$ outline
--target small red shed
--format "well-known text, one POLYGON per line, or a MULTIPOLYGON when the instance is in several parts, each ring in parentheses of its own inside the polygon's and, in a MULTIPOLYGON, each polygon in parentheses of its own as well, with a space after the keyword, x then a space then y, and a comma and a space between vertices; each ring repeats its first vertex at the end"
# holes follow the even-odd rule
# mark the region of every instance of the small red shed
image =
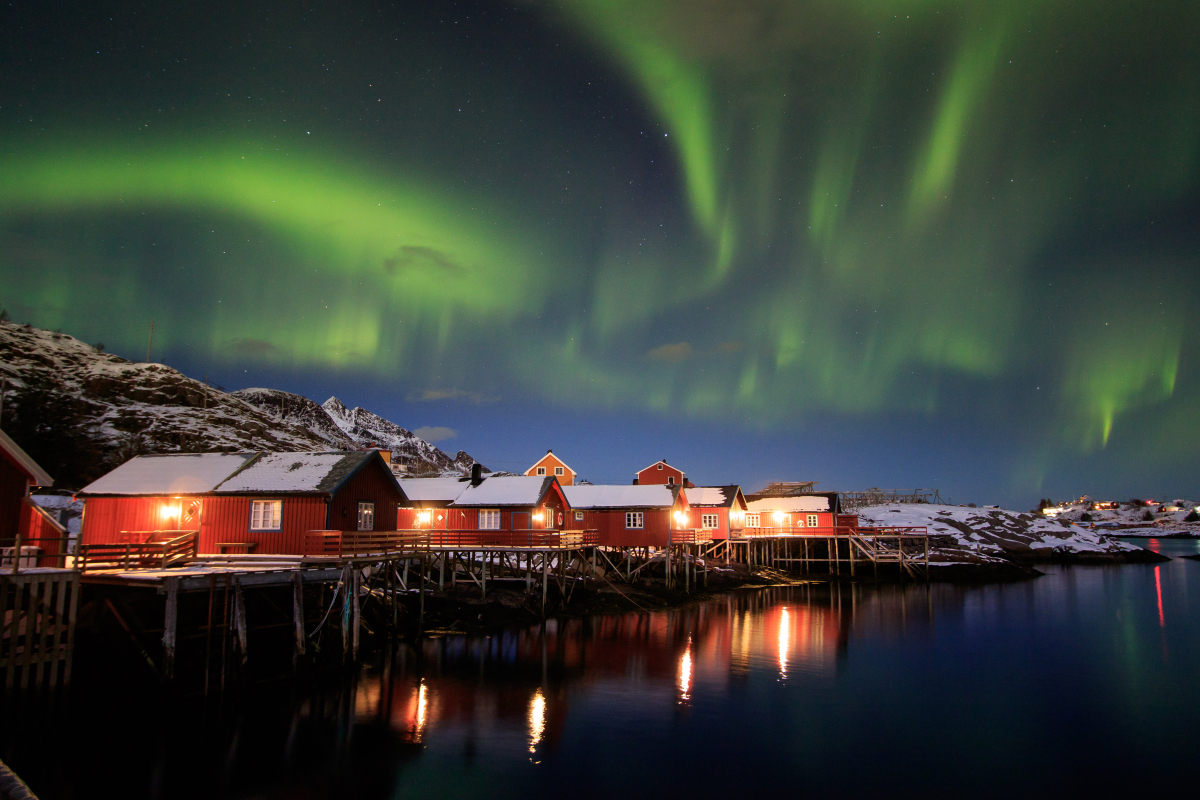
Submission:
POLYGON ((34 487, 51 487, 54 480, 6 434, 0 429, 0 555, 0 566, 11 566, 17 537, 21 538, 21 555, 30 555, 21 559, 20 567, 45 566, 63 566, 60 559, 53 557, 65 551, 66 532, 62 525, 29 498, 34 487), (33 555, 48 557, 34 560, 33 555))
POLYGON ((259 554, 305 554, 305 535, 311 531, 396 531, 397 509, 408 502, 388 465, 377 450, 288 453, 219 453, 142 456, 132 459, 77 493, 86 503, 81 537, 84 545, 150 541, 166 532, 198 532, 197 553, 212 554, 234 545, 259 554))
POLYGON ((779 497, 748 498, 745 529, 747 535, 780 535, 785 534, 826 536, 833 535, 837 510, 837 493, 828 492, 779 497))
POLYGON ((704 487, 691 486, 684 489, 687 501, 692 510, 692 516, 697 528, 710 531, 712 540, 724 540, 730 538, 731 530, 739 532, 744 528, 747 503, 739 485, 704 487))
POLYGON ((637 472, 634 482, 635 485, 685 485, 686 477, 682 471, 670 465, 665 460, 661 460, 637 472))
POLYGON ((689 530, 697 527, 689 512, 689 505, 680 485, 579 485, 567 487, 564 491, 571 506, 574 526, 598 531, 598 544, 602 546, 623 547, 666 547, 674 531, 689 530))

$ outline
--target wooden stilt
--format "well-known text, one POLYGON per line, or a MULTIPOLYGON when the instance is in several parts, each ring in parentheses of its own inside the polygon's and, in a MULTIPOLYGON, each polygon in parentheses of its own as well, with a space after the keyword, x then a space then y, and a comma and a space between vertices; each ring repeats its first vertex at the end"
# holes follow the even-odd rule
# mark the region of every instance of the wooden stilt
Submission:
POLYGON ((298 570, 293 576, 293 600, 294 636, 293 668, 297 669, 299 662, 299 657, 305 654, 306 646, 304 626, 303 581, 302 574, 298 570))
POLYGON ((237 575, 233 576, 234 584, 234 601, 235 609, 234 622, 236 630, 238 647, 241 655, 241 662, 244 666, 248 659, 248 633, 246 619, 245 597, 243 588, 237 575))
POLYGON ((357 663, 360 641, 361 616, 360 597, 361 569, 356 567, 352 571, 352 612, 353 616, 352 623, 352 660, 357 663))
POLYGON ((206 697, 209 693, 210 681, 211 653, 214 602, 215 592, 215 574, 210 574, 209 579, 209 590, 207 614, 205 654, 204 687, 204 693, 206 697))
POLYGON ((178 613, 179 577, 169 577, 165 580, 166 596, 164 614, 164 621, 163 644, 164 654, 162 668, 162 679, 169 681, 173 678, 174 665, 176 652, 178 613))
POLYGON ((542 558, 542 614, 545 618, 546 605, 548 588, 548 564, 547 553, 543 551, 542 558))

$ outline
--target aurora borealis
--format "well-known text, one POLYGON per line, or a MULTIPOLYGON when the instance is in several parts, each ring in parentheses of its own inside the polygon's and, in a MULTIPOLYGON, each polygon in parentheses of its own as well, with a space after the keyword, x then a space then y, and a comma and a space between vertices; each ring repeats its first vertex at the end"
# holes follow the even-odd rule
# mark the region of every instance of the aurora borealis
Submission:
POLYGON ((1179 2, 948 2, 944 0, 570 0, 560 3, 217 3, 187 10, 129 2, 16 4, 0 10, 0 302, 16 320, 63 330, 139 358, 151 318, 162 359, 191 374, 269 375, 278 389, 330 388, 407 426, 448 425, 463 432, 458 443, 485 461, 509 458, 472 418, 536 433, 503 440, 517 461, 552 446, 588 477, 613 480, 670 452, 597 453, 620 429, 631 443, 666 429, 699 480, 817 479, 830 488, 931 486, 968 500, 1025 502, 1053 492, 1188 492, 1200 441, 1195 275, 1200 261, 1200 6, 1179 2))

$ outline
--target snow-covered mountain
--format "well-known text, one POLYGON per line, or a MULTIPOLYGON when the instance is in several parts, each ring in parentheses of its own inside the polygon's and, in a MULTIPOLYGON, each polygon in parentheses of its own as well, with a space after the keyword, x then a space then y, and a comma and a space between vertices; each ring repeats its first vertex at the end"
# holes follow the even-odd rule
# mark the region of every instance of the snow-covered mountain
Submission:
POLYGON ((250 450, 301 451, 354 448, 374 444, 390 448, 416 471, 465 472, 475 460, 463 452, 455 459, 397 425, 361 409, 348 410, 333 398, 329 404, 344 410, 335 417, 319 404, 295 394, 266 389, 251 389, 227 393, 205 385, 165 365, 130 362, 65 334, 0 320, 0 378, 4 383, 1 426, 64 487, 77 488, 139 453, 250 450))
POLYGON ((466 474, 477 461, 461 450, 453 458, 435 446, 402 427, 361 407, 349 408, 334 396, 322 405, 301 396, 277 390, 254 388, 231 393, 236 397, 275 417, 284 423, 303 426, 336 448, 377 446, 391 451, 393 464, 403 465, 411 473, 466 474))

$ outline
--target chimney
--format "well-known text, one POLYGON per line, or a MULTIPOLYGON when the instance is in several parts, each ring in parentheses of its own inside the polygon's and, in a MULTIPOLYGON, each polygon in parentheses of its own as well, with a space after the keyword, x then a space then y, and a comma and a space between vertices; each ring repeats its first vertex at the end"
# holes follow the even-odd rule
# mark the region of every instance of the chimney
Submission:
POLYGON ((548 454, 552 453, 552 449, 548 449, 547 452, 548 454))
POLYGON ((471 468, 471 482, 473 486, 478 486, 482 481, 482 465, 479 463, 474 463, 471 468))
POLYGON ((635 477, 635 478, 632 479, 632 485, 638 485, 639 483, 639 479, 635 477))

